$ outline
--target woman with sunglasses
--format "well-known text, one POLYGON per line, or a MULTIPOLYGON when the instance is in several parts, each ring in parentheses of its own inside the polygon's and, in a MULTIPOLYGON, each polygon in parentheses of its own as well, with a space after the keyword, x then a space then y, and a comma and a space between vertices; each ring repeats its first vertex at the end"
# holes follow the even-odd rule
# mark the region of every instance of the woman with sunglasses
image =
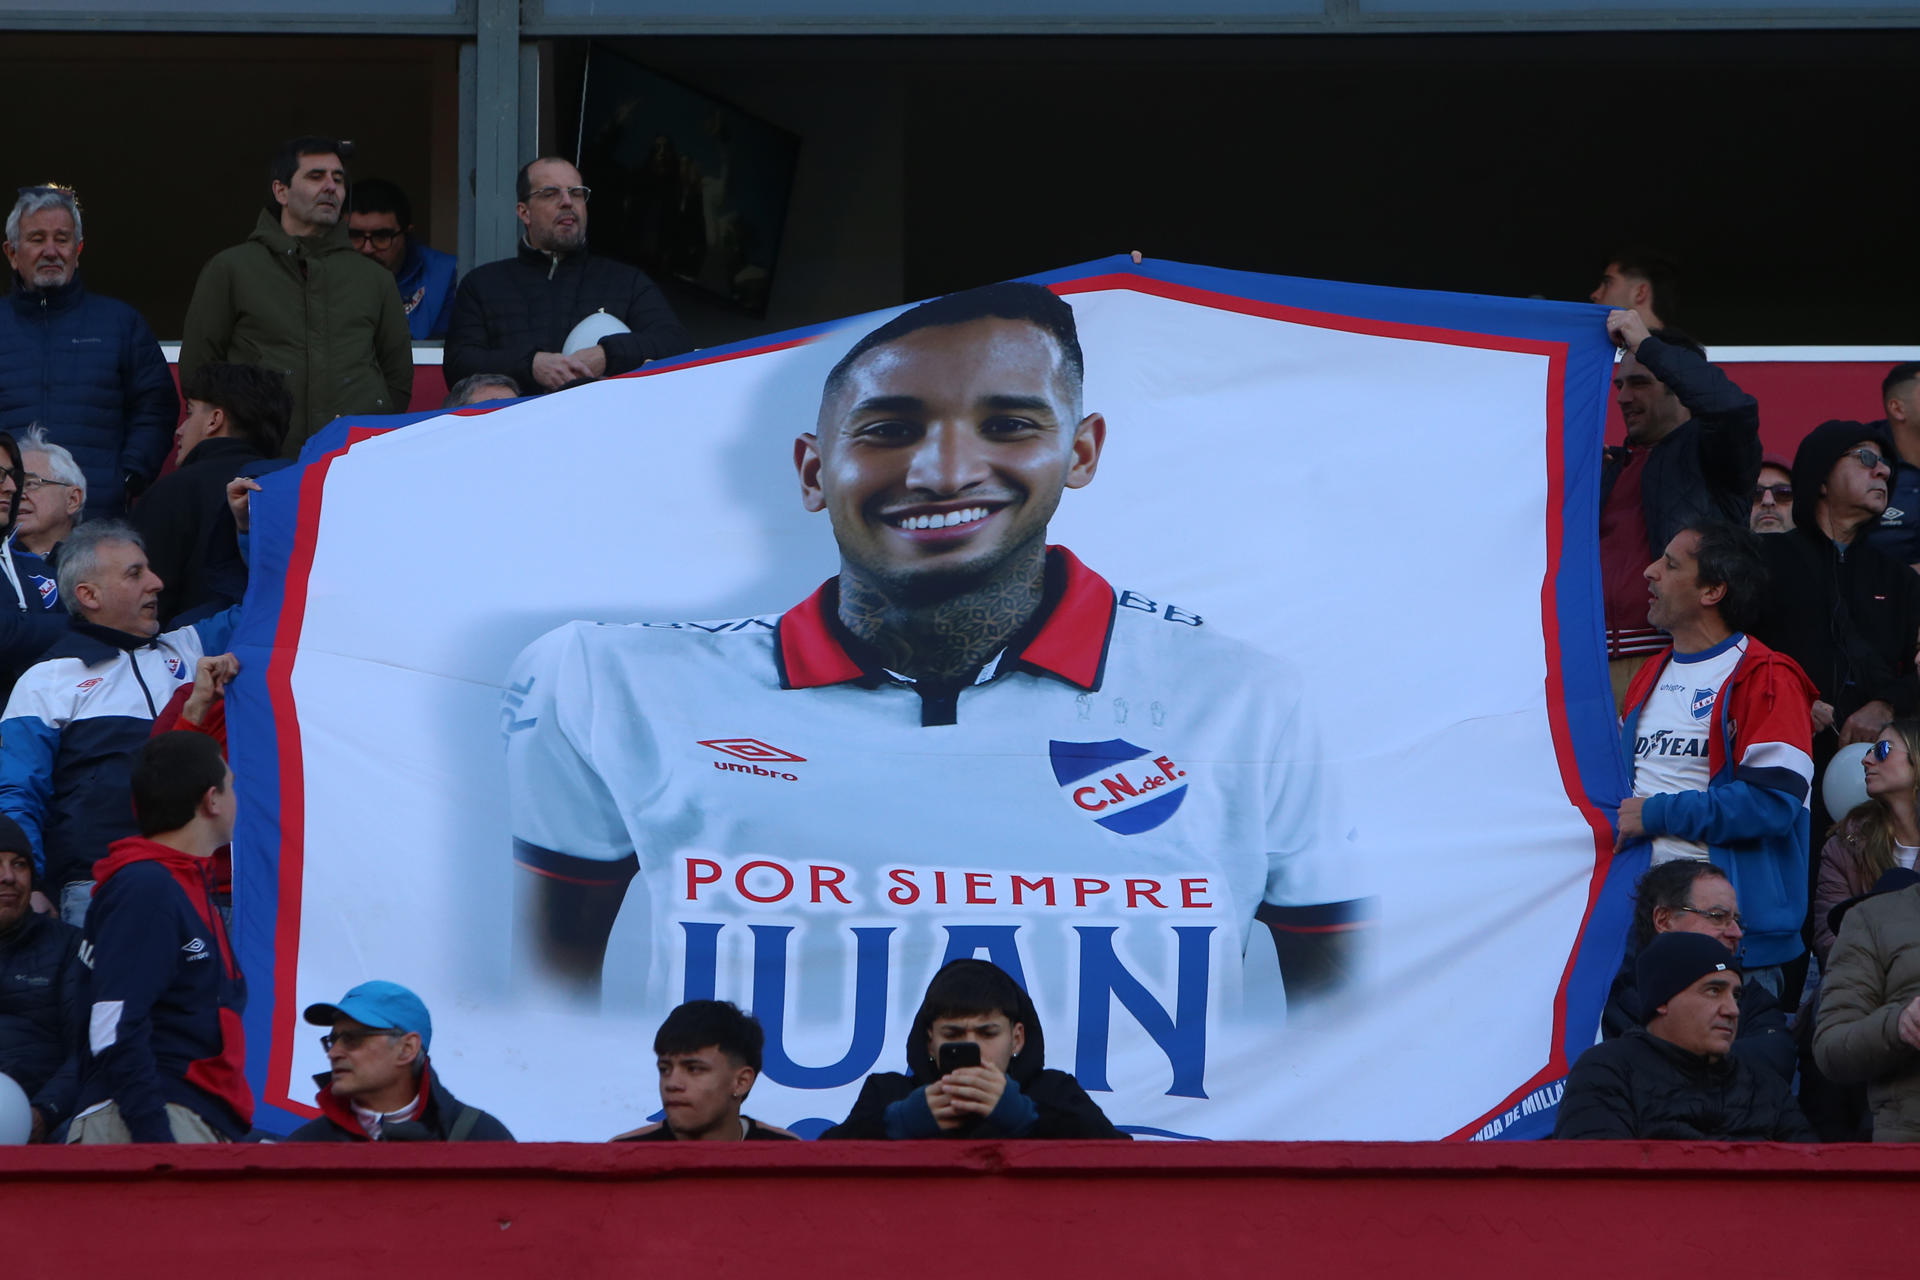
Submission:
POLYGON ((1836 823, 1821 853, 1812 913, 1814 925, 1813 950, 1823 970, 1836 937, 1828 922, 1829 911, 1841 902, 1869 892, 1881 875, 1897 866, 1913 870, 1920 851, 1920 774, 1914 763, 1920 756, 1920 719, 1902 718, 1886 726, 1863 760, 1868 799, 1836 823))

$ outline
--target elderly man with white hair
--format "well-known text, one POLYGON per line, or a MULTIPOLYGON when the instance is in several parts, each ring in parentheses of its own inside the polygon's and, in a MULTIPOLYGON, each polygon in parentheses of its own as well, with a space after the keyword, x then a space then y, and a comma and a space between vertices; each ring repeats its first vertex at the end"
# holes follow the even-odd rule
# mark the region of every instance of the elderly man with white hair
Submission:
POLYGON ((87 479, 69 449, 49 441, 44 428, 35 425, 17 437, 23 460, 14 537, 15 545, 36 555, 57 570, 57 551, 81 518, 87 494, 87 479))
POLYGON ((118 514, 160 472, 179 416, 179 401, 168 366, 152 330, 136 310, 123 302, 87 291, 78 268, 84 244, 80 203, 71 188, 49 185, 22 189, 6 220, 3 252, 13 272, 12 292, 0 304, 0 430, 20 431, 37 422, 45 427, 49 438, 69 449, 86 477, 86 516, 118 514))

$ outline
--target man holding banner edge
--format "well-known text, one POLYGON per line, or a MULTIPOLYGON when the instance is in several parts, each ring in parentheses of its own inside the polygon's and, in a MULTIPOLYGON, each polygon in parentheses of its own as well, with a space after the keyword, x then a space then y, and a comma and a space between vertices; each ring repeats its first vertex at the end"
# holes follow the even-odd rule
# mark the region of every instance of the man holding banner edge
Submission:
MULTIPOLYGON (((507 696, 510 797, 525 900, 523 958, 578 992, 597 990, 615 917, 644 855, 657 979, 678 971, 688 999, 711 994, 722 925, 684 917, 730 895, 744 908, 866 907, 854 870, 823 857, 796 867, 769 854, 733 866, 722 851, 790 850, 820 836, 784 806, 830 767, 822 751, 880 749, 888 767, 856 770, 827 816, 863 815, 853 845, 870 831, 910 846, 962 849, 975 866, 1013 857, 992 871, 904 866, 867 858, 888 917, 939 904, 993 925, 946 925, 948 950, 987 947, 1018 978, 1021 925, 1006 925, 1009 905, 1214 921, 1231 910, 1238 954, 1256 917, 1270 925, 1290 998, 1332 982, 1368 905, 1352 887, 1351 857, 1332 843, 1297 678, 1285 665, 1202 629, 1201 618, 1108 584, 1045 534, 1063 491, 1092 481, 1107 432, 1102 416, 1080 412, 1081 351, 1070 306, 1037 285, 1002 285, 942 299, 905 313, 859 341, 828 377, 817 426, 793 446, 805 506, 830 514, 843 572, 786 615, 721 624, 569 625, 539 640, 517 662, 507 696), (704 710, 745 706, 799 718, 780 736, 720 740, 704 710), (888 823, 903 793, 934 802, 964 792, 1004 796, 933 822, 888 823), (1122 848, 1139 876, 1036 875, 1070 848, 1102 872, 1122 848), (1019 730, 1045 724, 1048 770, 1030 768, 1039 743, 1019 730), (830 723, 842 741, 790 750, 830 723), (687 946, 678 959, 662 952, 676 923, 687 946), (767 836, 740 838, 764 817, 767 836), (683 766, 706 758, 719 776, 683 766)), ((1075 929, 1100 963, 1119 969, 1109 928, 1075 929)), ((1193 954, 1204 974, 1208 927, 1180 939, 1183 986, 1193 954)), ((795 1068, 788 1082, 826 1088, 817 1068, 795 1068)), ((756 996, 767 957, 754 924, 756 996)), ((1112 988, 1131 1011, 1146 992, 1112 988)))

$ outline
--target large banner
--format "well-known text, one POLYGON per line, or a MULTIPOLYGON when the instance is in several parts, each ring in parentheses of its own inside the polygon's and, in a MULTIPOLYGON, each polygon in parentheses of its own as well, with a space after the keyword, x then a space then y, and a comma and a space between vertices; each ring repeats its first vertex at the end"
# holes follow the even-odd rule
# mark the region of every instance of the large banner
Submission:
POLYGON ((925 984, 945 960, 977 955, 1010 970, 1033 996, 1049 1065, 1074 1072, 1115 1123, 1145 1137, 1387 1140, 1539 1135, 1550 1125, 1559 1077, 1592 1036, 1624 932, 1624 880, 1604 812, 1626 789, 1602 657, 1595 528, 1609 348, 1601 308, 1340 285, 1118 258, 1033 278, 1071 306, 1002 286, 985 311, 868 315, 489 410, 336 426, 255 497, 254 566, 229 717, 243 809, 236 849, 236 930, 250 986, 249 1065, 270 1128, 307 1117, 325 1057, 299 1010, 376 976, 419 990, 435 1016, 434 1059, 451 1087, 530 1139, 600 1140, 657 1114, 651 1036, 680 1000, 717 995, 752 1010, 767 1029, 766 1067, 746 1110, 811 1135, 845 1115, 869 1071, 900 1071, 925 984))

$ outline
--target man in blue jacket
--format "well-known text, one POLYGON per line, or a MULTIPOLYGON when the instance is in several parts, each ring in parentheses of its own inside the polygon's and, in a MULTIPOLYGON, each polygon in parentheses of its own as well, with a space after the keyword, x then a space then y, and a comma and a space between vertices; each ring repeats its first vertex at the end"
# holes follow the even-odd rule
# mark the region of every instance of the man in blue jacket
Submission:
POLYGON ((1747 980, 1782 996, 1785 965, 1804 953, 1801 926, 1806 915, 1813 686, 1796 662, 1745 633, 1756 615, 1766 579, 1759 537, 1744 527, 1721 521, 1681 528, 1646 572, 1649 621, 1669 636, 1672 645, 1643 667, 1628 691, 1622 743, 1634 787, 1617 811, 1620 844, 1650 837, 1652 865, 1683 859, 1710 862, 1725 874, 1737 896, 1736 926, 1747 980))
POLYGON ((180 731, 156 736, 142 750, 131 777, 132 806, 142 834, 118 841, 95 868, 96 900, 86 926, 87 961, 92 969, 87 1044, 74 1116, 66 1136, 69 1143, 234 1142, 249 1132, 254 1103, 244 1072, 245 983, 212 895, 211 865, 215 851, 231 840, 237 804, 232 776, 217 742, 205 734, 180 731))
POLYGON ((86 518, 118 514, 157 475, 165 459, 179 415, 179 402, 165 358, 148 323, 127 303, 87 292, 77 267, 84 244, 80 206, 72 189, 48 186, 24 189, 6 221, 4 253, 13 271, 13 290, 0 308, 0 429, 19 431, 37 422, 76 458, 87 479, 86 518))
POLYGON ((200 658, 226 652, 237 617, 237 607, 184 627, 162 632, 157 608, 162 582, 149 568, 140 535, 123 522, 104 520, 80 525, 63 547, 58 591, 70 614, 68 630, 18 679, 0 722, 0 809, 27 831, 46 890, 69 924, 82 924, 94 891, 94 866, 114 840, 133 834, 137 826, 125 800, 128 774, 158 715, 178 687, 193 680, 200 658))
POLYGON ((393 273, 406 314, 410 336, 416 341, 446 336, 455 288, 457 260, 454 256, 429 247, 414 233, 410 200, 396 184, 382 179, 366 179, 352 186, 349 237, 352 247, 393 273))

